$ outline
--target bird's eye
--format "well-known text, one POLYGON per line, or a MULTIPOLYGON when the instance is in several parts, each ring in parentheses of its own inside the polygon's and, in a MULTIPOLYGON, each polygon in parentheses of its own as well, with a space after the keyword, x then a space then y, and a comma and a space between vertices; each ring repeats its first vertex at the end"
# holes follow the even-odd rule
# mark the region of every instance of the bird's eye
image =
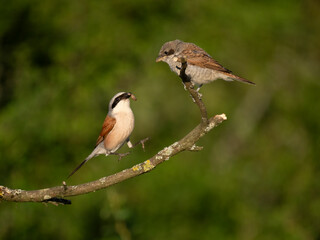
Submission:
POLYGON ((167 55, 168 55, 168 51, 164 51, 164 54, 167 55))

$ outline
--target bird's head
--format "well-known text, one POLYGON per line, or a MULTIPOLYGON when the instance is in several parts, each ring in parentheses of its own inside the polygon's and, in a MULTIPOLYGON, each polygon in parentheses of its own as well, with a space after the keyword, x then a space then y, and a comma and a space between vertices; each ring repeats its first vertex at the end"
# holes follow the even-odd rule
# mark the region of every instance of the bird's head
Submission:
POLYGON ((131 93, 129 92, 119 92, 110 100, 109 105, 109 111, 120 111, 123 109, 130 108, 130 98, 135 101, 138 99, 131 93))
POLYGON ((175 41, 170 41, 165 43, 161 48, 157 58, 156 57, 156 62, 158 62, 162 61, 166 62, 175 55, 177 54, 178 46, 179 45, 184 42, 178 40, 173 40, 175 41))

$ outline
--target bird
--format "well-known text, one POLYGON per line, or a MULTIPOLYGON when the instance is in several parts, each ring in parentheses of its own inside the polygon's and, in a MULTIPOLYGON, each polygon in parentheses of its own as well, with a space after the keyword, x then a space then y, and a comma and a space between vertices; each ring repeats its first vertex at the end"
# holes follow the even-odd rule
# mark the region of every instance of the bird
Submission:
POLYGON ((179 59, 183 58, 187 62, 187 66, 185 70, 186 75, 189 76, 191 82, 198 87, 198 91, 203 84, 207 84, 214 81, 218 79, 222 79, 226 81, 232 81, 234 80, 254 85, 256 84, 246 79, 233 74, 230 70, 224 67, 215 60, 206 52, 201 48, 195 44, 181 41, 177 39, 178 40, 171 41, 164 43, 159 52, 156 62, 162 61, 167 63, 172 71, 179 75, 182 65, 179 59))
POLYGON ((130 106, 130 98, 135 101, 138 99, 130 92, 119 92, 110 100, 109 105, 109 110, 107 115, 105 119, 94 149, 88 157, 69 174, 68 178, 70 177, 78 170, 88 161, 94 157, 103 154, 107 156, 113 154, 126 142, 129 148, 132 148, 133 146, 129 139, 132 132, 134 128, 134 115, 130 106))

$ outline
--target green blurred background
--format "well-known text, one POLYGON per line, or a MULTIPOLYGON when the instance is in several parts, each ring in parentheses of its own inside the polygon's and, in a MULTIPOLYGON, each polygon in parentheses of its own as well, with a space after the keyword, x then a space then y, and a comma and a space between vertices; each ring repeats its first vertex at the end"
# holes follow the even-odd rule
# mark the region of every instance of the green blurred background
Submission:
MULTIPOLYGON (((256 87, 236 82, 217 81, 201 89, 209 115, 226 113, 229 119, 198 142, 205 149, 198 153, 184 152, 174 157, 149 173, 129 180, 101 191, 71 198, 72 205, 59 207, 34 203, 0 202, 0 239, 245 239, 320 239, 320 123, 320 79, 320 4, 318 0, 220 1, 181 1, 114 0, 104 1, 49 1, 23 0, 7 1, 1 0, 0 12, 0 185, 29 190, 60 185, 73 168, 91 152, 105 116, 110 98, 119 91, 132 91, 139 100, 131 104, 136 117, 136 123, 132 138, 133 143, 149 135, 146 153, 136 147, 131 155, 119 162, 115 156, 108 157, 100 156, 89 162, 69 180, 67 184, 78 184, 94 180, 132 166, 147 159, 169 144, 181 138, 200 121, 199 111, 184 90, 180 80, 165 63, 154 63, 162 43, 176 39, 197 43, 223 65, 243 77, 257 83, 256 87)), ((124 146, 122 152, 129 150, 124 146)))

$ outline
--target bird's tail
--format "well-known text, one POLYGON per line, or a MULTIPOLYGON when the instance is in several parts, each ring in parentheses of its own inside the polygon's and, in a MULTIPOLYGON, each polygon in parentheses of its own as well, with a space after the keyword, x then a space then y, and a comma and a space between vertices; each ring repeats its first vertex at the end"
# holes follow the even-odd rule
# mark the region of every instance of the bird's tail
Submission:
POLYGON ((82 162, 68 175, 67 179, 69 178, 78 170, 88 161, 92 158, 96 156, 97 156, 97 155, 96 151, 94 151, 82 162))
POLYGON ((245 83, 253 85, 257 85, 255 83, 244 78, 238 76, 231 73, 228 73, 228 74, 231 79, 229 80, 234 80, 245 83))
POLYGON ((253 85, 257 85, 255 83, 246 79, 240 77, 236 77, 238 78, 235 78, 235 80, 249 84, 253 85))

